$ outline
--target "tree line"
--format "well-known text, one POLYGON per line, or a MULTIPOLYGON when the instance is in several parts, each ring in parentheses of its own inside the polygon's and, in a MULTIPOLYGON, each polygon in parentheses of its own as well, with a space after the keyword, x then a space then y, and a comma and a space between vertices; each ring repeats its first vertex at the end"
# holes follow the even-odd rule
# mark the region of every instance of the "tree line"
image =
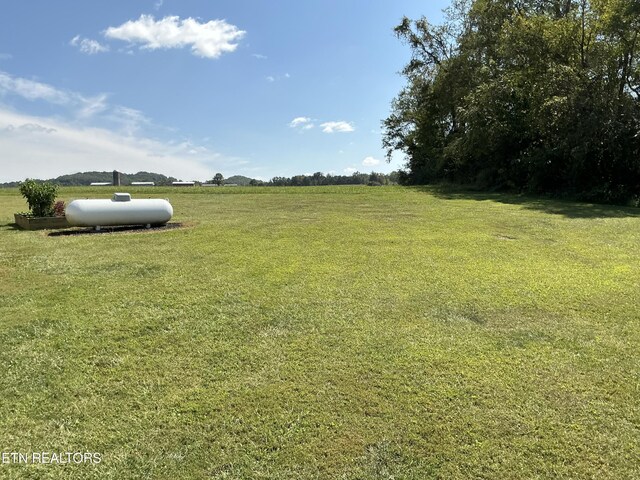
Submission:
POLYGON ((375 186, 379 185, 398 184, 400 172, 395 171, 388 174, 376 172, 367 173, 355 172, 350 175, 338 175, 327 173, 317 172, 311 175, 297 175, 290 177, 273 177, 269 182, 262 182, 258 180, 254 180, 252 185, 278 186, 309 186, 332 185, 370 185, 375 186))
MULTIPOLYGON (((204 183, 219 185, 258 186, 307 186, 330 185, 386 185, 399 183, 401 172, 396 171, 386 174, 377 172, 363 173, 357 171, 350 175, 336 175, 328 173, 317 172, 311 175, 297 175, 290 177, 277 176, 268 181, 264 181, 240 175, 236 175, 226 178, 220 173, 216 173, 212 178, 204 183)), ((93 182, 112 182, 112 172, 82 172, 73 174, 60 176, 49 180, 33 180, 38 183, 46 182, 60 186, 86 186, 93 182)), ((135 174, 121 173, 121 181, 123 186, 130 185, 132 181, 152 181, 159 186, 171 186, 176 178, 149 172, 139 172, 135 174)), ((9 182, 0 185, 0 187, 18 187, 23 182, 9 182)), ((203 182, 195 181, 196 186, 203 182)))
POLYGON ((391 114, 383 122, 383 143, 389 159, 395 150, 404 152, 407 162, 403 182, 413 184, 447 181, 476 185, 491 189, 510 189, 568 195, 588 200, 622 203, 640 203, 640 66, 638 59, 640 24, 640 0, 453 0, 442 25, 432 25, 425 17, 414 21, 405 17, 395 29, 395 34, 409 46, 412 56, 402 72, 407 83, 393 101, 391 114))
POLYGON ((227 179, 220 173, 216 173, 207 183, 219 185, 231 184, 245 186, 311 186, 334 185, 369 185, 373 186, 394 184, 398 184, 401 173, 397 171, 386 174, 376 172, 366 173, 356 172, 349 175, 337 175, 329 173, 317 172, 311 175, 297 175, 290 177, 278 176, 274 177, 267 181, 240 176, 234 176, 227 179))

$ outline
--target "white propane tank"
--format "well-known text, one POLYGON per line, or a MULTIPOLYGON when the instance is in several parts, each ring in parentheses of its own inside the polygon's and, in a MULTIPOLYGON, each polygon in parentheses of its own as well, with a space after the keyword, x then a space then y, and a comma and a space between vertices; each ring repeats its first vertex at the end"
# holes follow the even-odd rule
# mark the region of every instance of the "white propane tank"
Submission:
POLYGON ((71 226, 94 226, 92 227, 123 225, 142 225, 165 224, 170 220, 173 214, 173 208, 167 200, 159 199, 131 199, 130 193, 115 193, 112 199, 89 199, 75 200, 69 203, 65 210, 66 219, 71 226))

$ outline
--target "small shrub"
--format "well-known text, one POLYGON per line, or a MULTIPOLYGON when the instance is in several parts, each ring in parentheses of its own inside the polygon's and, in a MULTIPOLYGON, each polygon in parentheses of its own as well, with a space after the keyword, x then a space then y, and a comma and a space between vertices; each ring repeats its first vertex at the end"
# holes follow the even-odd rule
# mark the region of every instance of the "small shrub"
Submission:
POLYGON ((19 188, 22 196, 26 198, 31 214, 36 217, 54 216, 54 204, 57 193, 57 186, 47 182, 42 183, 38 183, 30 179, 28 179, 21 183, 19 188))
POLYGON ((65 214, 65 202, 63 201, 57 201, 54 205, 53 209, 54 213, 54 216, 58 217, 66 215, 65 214))

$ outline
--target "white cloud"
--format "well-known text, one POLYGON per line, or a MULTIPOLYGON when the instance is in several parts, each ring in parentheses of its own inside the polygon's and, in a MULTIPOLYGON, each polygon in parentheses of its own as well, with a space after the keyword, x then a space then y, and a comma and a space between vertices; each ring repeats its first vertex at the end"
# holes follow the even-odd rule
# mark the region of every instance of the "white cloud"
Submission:
POLYGON ((125 134, 131 136, 140 130, 142 126, 147 126, 151 124, 151 122, 141 111, 123 106, 114 106, 109 114, 109 119, 116 123, 125 134))
POLYGON ((296 117, 288 124, 292 128, 297 128, 308 129, 313 128, 313 126, 312 119, 308 117, 296 117))
POLYGON ((325 122, 320 125, 323 129, 322 131, 326 133, 347 132, 354 132, 354 127, 349 122, 341 121, 333 121, 331 122, 325 122))
POLYGON ((107 101, 108 95, 103 93, 97 95, 93 97, 81 97, 80 107, 77 113, 79 117, 84 118, 88 118, 105 111, 108 107, 107 101))
POLYGON ((369 157, 364 158, 362 162, 362 166, 370 167, 378 165, 382 162, 381 161, 371 156, 367 156, 369 157))
POLYGON ((8 93, 17 95, 31 101, 38 100, 43 100, 60 105, 68 104, 73 99, 65 92, 43 83, 18 77, 14 77, 6 73, 0 71, 0 94, 4 95, 8 93))
POLYGON ((345 174, 350 175, 358 171, 356 168, 350 167, 348 167, 343 170, 343 171, 345 174))
POLYGON ((192 18, 181 19, 177 16, 168 16, 156 21, 152 15, 141 15, 139 19, 134 21, 128 21, 117 27, 109 27, 104 33, 106 37, 141 44, 144 49, 157 49, 180 48, 191 46, 192 53, 197 56, 214 59, 226 52, 233 52, 238 46, 237 42, 245 36, 246 32, 223 20, 214 20, 204 23, 192 18))
POLYGON ((47 84, 10 75, 0 71, 0 96, 15 95, 31 101, 43 101, 66 108, 77 120, 84 122, 95 117, 100 118, 118 126, 125 133, 130 135, 137 131, 141 125, 147 125, 151 123, 140 111, 133 109, 108 103, 108 94, 102 93, 88 97, 75 92, 62 90, 47 84))
POLYGON ((78 34, 70 42, 69 41, 70 45, 78 47, 81 52, 90 55, 109 51, 109 46, 100 44, 98 41, 86 38, 81 38, 78 34))
POLYGON ((164 0, 157 0, 155 4, 154 3, 154 8, 156 11, 160 9, 163 6, 164 0))
POLYGON ((226 164, 235 169, 243 163, 241 159, 224 157, 203 146, 184 141, 179 142, 154 140, 149 136, 147 127, 156 127, 141 111, 118 105, 109 105, 107 94, 99 94, 92 97, 86 97, 76 92, 64 91, 43 83, 16 77, 0 71, 0 97, 18 96, 33 101, 37 100, 48 102, 57 111, 51 117, 38 117, 21 113, 0 104, 0 151, 6 160, 0 173, 0 182, 22 179, 27 177, 48 178, 75 171, 118 169, 127 172, 143 170, 159 172, 179 178, 200 179, 208 178, 211 169, 221 169, 226 164))
POLYGON ((288 73, 283 74, 285 75, 281 75, 273 76, 275 75, 270 75, 266 77, 266 80, 270 82, 281 81, 279 80, 287 79, 291 78, 291 75, 288 73))
POLYGON ((77 93, 63 90, 41 82, 13 76, 4 72, 0 71, 0 96, 15 95, 31 101, 44 101, 52 104, 66 107, 73 111, 77 117, 85 119, 91 117, 108 109, 107 99, 108 95, 103 93, 90 97, 86 97, 77 93))
POLYGON ((13 58, 13 56, 11 54, 7 53, 0 53, 0 60, 9 60, 13 58))
POLYGON ((257 59, 264 60, 268 59, 268 57, 264 55, 256 53, 255 52, 252 56, 257 59))
POLYGON ((66 123, 58 119, 34 117, 0 109, 0 150, 7 161, 0 172, 0 182, 17 180, 29 177, 48 178, 71 172, 96 170, 101 171, 117 170, 127 172, 152 171, 180 178, 204 179, 225 160, 216 155, 191 147, 196 153, 191 155, 184 144, 173 144, 142 137, 127 136, 103 128, 81 127, 66 123), (213 159, 216 163, 215 167, 209 165, 213 159))
POLYGON ((39 133, 52 133, 56 132, 56 129, 48 127, 45 127, 36 123, 25 123, 21 125, 8 124, 0 130, 1 133, 8 132, 16 132, 39 133))

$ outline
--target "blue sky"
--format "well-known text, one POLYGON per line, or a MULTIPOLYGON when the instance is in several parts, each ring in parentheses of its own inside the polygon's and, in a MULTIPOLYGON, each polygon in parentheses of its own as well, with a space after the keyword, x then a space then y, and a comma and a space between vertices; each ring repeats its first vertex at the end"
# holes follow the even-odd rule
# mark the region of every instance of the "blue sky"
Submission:
POLYGON ((386 164, 381 146, 380 122, 389 112, 389 103, 404 83, 398 72, 409 58, 409 49, 394 37, 392 29, 404 15, 414 18, 424 15, 437 24, 448 1, 335 0, 315 1, 226 1, 168 0, 95 2, 24 0, 3 3, 0 33, 0 181, 54 177, 62 174, 88 170, 153 171, 186 180, 207 180, 219 171, 226 176, 239 174, 261 179, 320 171, 346 175, 354 171, 390 171, 403 165, 401 156, 386 164))

